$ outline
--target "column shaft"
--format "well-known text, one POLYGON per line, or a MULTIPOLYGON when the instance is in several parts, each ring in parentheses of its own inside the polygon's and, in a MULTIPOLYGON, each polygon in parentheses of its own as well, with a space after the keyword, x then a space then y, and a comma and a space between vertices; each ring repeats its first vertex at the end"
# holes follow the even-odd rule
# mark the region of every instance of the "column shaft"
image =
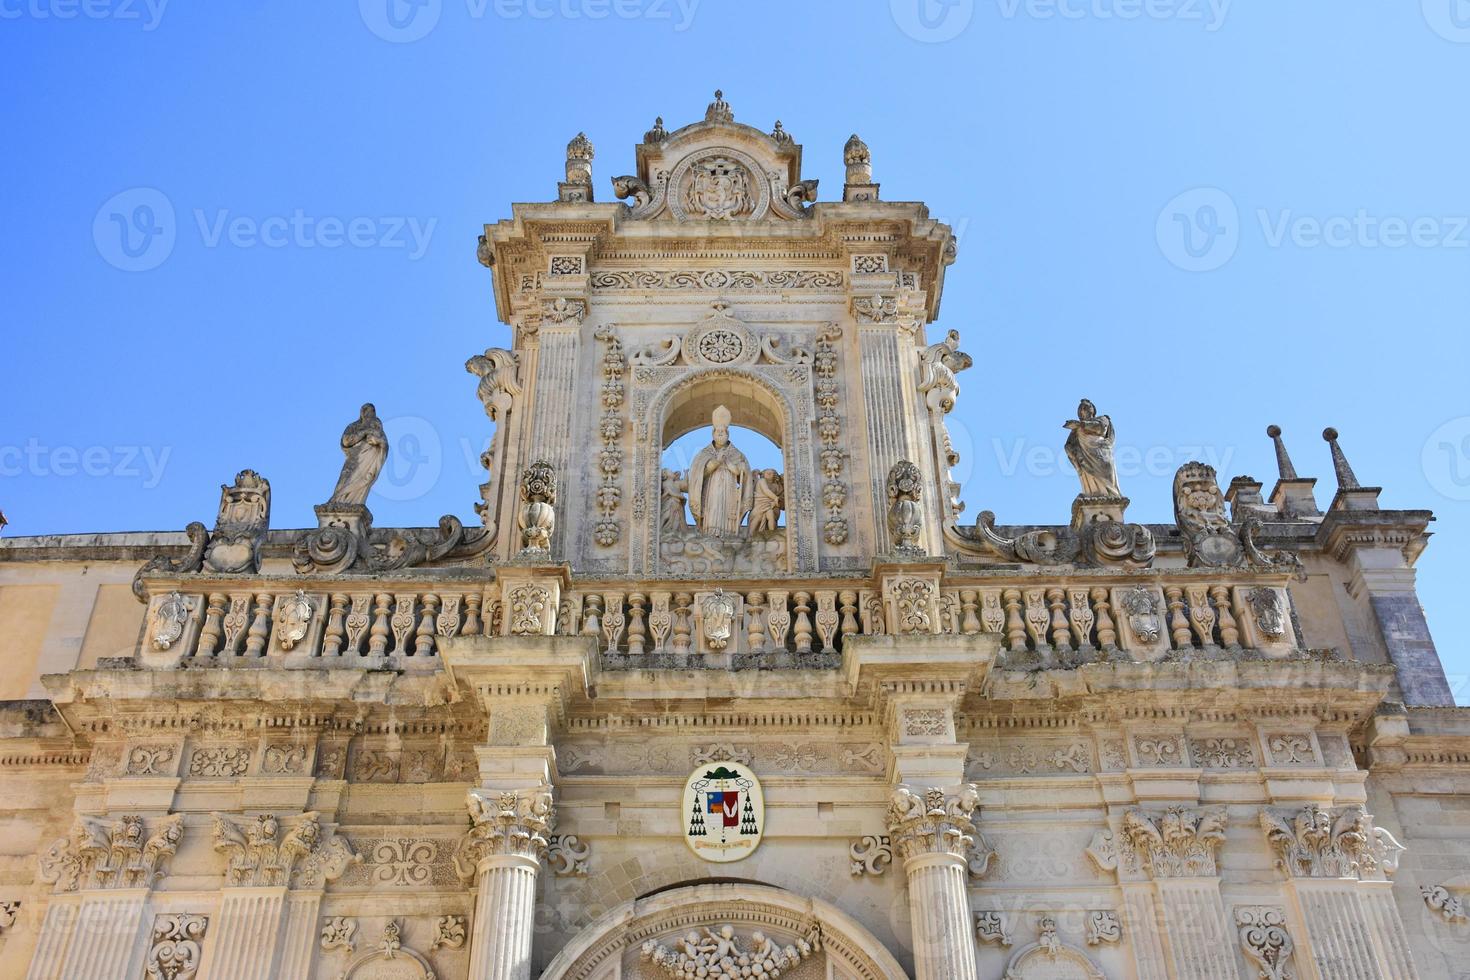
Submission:
POLYGON ((517 855, 492 855, 482 860, 479 867, 478 886, 468 980, 530 980, 536 898, 540 863, 536 858, 517 855))
POLYGON ((1165 915, 1168 943, 1173 956, 1176 976, 1190 980, 1237 980, 1238 975, 1231 933, 1225 919, 1217 879, 1163 879, 1155 883, 1165 915))
POLYGON ((26 980, 57 980, 68 949, 74 934, 80 903, 75 897, 53 898, 44 918, 26 980))
POLYGON ((219 910, 217 930, 208 945, 207 960, 200 972, 212 980, 271 980, 280 975, 277 970, 281 932, 286 900, 286 889, 281 887, 226 888, 219 910))
POLYGON ((130 976, 142 931, 144 914, 147 904, 147 889, 92 893, 84 898, 78 914, 75 932, 60 973, 61 980, 122 980, 130 976))
POLYGON ((905 861, 909 893, 909 902, 916 980, 978 980, 974 932, 967 891, 968 868, 964 860, 954 855, 930 853, 916 856, 905 861))

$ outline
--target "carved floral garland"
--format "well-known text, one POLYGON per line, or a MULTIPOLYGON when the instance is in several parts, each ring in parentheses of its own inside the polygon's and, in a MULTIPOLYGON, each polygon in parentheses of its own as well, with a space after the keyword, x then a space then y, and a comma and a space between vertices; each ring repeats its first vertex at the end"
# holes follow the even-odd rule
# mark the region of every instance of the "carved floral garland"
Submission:
POLYGON ((595 499, 600 516, 594 527, 594 538, 600 546, 610 547, 619 541, 621 526, 616 514, 622 497, 619 481, 623 460, 623 452, 620 444, 624 426, 621 410, 625 399, 624 376, 627 364, 620 339, 611 327, 603 326, 596 331, 595 338, 607 345, 603 360, 603 382, 600 397, 604 412, 600 427, 603 445, 599 458, 599 467, 603 477, 595 499))

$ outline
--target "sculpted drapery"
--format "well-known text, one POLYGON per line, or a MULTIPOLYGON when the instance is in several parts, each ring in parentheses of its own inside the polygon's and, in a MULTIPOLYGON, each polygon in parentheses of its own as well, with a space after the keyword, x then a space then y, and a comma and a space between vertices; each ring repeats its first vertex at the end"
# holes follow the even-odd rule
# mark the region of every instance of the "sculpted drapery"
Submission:
POLYGON ((1078 418, 1064 423, 1064 427, 1070 430, 1065 446, 1065 453, 1079 475, 1083 496, 1110 497, 1121 497, 1113 449, 1116 434, 1109 416, 1097 414, 1094 403, 1084 398, 1078 406, 1078 418))
POLYGON ((362 405, 359 419, 350 424, 342 434, 341 447, 346 457, 337 483, 330 500, 331 505, 363 506, 386 460, 388 449, 386 434, 372 403, 362 405))
POLYGON ((729 442, 730 413, 723 405, 713 412, 713 442, 694 457, 689 474, 689 508, 699 528, 703 533, 716 537, 739 537, 743 520, 752 507, 753 485, 749 463, 743 453, 729 442))

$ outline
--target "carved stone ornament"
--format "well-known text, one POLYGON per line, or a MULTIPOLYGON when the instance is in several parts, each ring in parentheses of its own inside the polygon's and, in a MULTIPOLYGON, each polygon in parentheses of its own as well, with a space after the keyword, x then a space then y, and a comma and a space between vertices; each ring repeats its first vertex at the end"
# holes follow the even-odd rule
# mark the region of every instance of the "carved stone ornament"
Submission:
POLYGON ((673 980, 697 977, 707 980, 737 980, 755 976, 775 979, 792 970, 821 950, 820 931, 815 929, 807 936, 797 938, 793 943, 780 947, 760 931, 753 931, 746 937, 738 936, 733 925, 705 926, 689 931, 671 947, 650 940, 641 945, 641 960, 673 980))
POLYGON ((281 599, 275 613, 277 636, 281 648, 290 652, 307 634, 315 609, 315 603, 299 588, 294 594, 281 599))
POLYGON ((175 853, 183 833, 183 817, 175 815, 159 821, 150 836, 142 816, 126 815, 114 820, 80 815, 69 837, 54 841, 39 857, 38 875, 42 881, 54 883, 56 892, 70 892, 82 889, 108 889, 150 887, 163 877, 165 864, 175 853))
POLYGON ((1064 546, 1068 543, 1055 531, 1048 529, 1039 529, 1027 532, 1012 538, 1004 537, 995 531, 996 514, 987 510, 979 513, 974 531, 970 536, 986 545, 998 556, 1007 561, 1037 564, 1058 564, 1068 562, 1075 554, 1075 545, 1069 548, 1064 546))
POLYGON ((1219 488, 1215 469, 1208 464, 1192 461, 1182 465, 1176 473, 1173 486, 1175 517, 1184 545, 1190 567, 1231 567, 1294 568, 1302 575, 1302 565, 1298 556, 1289 551, 1267 556, 1256 544, 1255 537, 1261 522, 1254 518, 1237 527, 1227 518, 1224 497, 1219 488))
POLYGON ((465 946, 467 939, 467 916, 450 914, 438 917, 435 923, 435 935, 430 947, 431 951, 439 948, 460 949, 465 946))
POLYGON ((1058 935, 1055 918, 1048 913, 1040 918, 1038 939, 1033 943, 1019 949, 1008 963, 1002 980, 1105 980, 1105 974, 1079 949, 1061 941, 1058 935))
POLYGON ((341 949, 351 954, 356 948, 355 936, 357 928, 356 920, 350 917, 336 916, 323 919, 319 942, 321 950, 328 952, 341 949))
POLYGON ((1117 912, 1110 910, 1091 910, 1087 912, 1086 925, 1086 943, 1090 946, 1120 944, 1122 936, 1122 925, 1117 912))
POLYGON ((498 855, 516 855, 538 859, 546 857, 550 842, 548 838, 555 826, 556 810, 550 788, 525 791, 505 791, 492 796, 490 791, 472 790, 466 799, 473 827, 461 838, 454 855, 456 872, 464 879, 471 879, 476 875, 479 863, 487 857, 498 855))
POLYGON ((505 600, 511 635, 544 635, 547 631, 547 618, 550 614, 550 592, 545 586, 530 582, 518 584, 509 590, 505 600))
POLYGON ((421 954, 403 944, 401 928, 396 919, 390 919, 385 927, 382 940, 374 947, 365 951, 349 963, 339 976, 337 980, 364 980, 381 977, 396 980, 435 980, 436 976, 429 961, 421 954), (376 968, 370 971, 363 969, 370 965, 376 968))
POLYGON ((926 854, 949 854, 964 860, 971 876, 980 877, 986 873, 995 855, 993 849, 978 830, 975 823, 979 801, 978 791, 973 784, 963 784, 950 792, 933 787, 917 791, 902 785, 891 796, 887 816, 887 825, 895 854, 904 861, 926 854))
POLYGON ((13 927, 22 906, 21 901, 7 900, 0 902, 0 934, 13 927))
POLYGON ((1129 811, 1123 817, 1123 835, 1128 844, 1143 860, 1153 878, 1212 876, 1218 873, 1217 862, 1218 851, 1224 840, 1227 815, 1224 807, 1192 808, 1174 806, 1156 814, 1137 809, 1129 811))
POLYGON ((1442 885, 1420 885, 1420 891, 1427 907, 1447 923, 1454 924, 1462 924, 1470 920, 1463 899, 1454 895, 1442 885))
POLYGON ((1399 855, 1404 849, 1386 830, 1374 827, 1371 817, 1359 806, 1349 806, 1336 811, 1308 803, 1299 810, 1261 809, 1260 821, 1269 843, 1277 855, 1277 866, 1291 877, 1310 878, 1353 878, 1376 877, 1375 871, 1390 874, 1397 870, 1399 855))
POLYGON ((203 570, 227 574, 256 574, 260 568, 260 549, 269 527, 271 493, 269 481, 253 470, 245 469, 236 474, 234 485, 222 485, 218 517, 204 556, 203 570))
POLYGON ((145 980, 193 980, 197 976, 202 954, 201 943, 205 936, 209 921, 206 915, 182 913, 156 915, 152 929, 151 942, 146 961, 145 980))
POLYGON ((704 641, 712 651, 725 651, 733 635, 733 623, 736 610, 735 599, 721 590, 717 590, 703 599, 700 607, 704 641))
POLYGON ((921 500, 922 488, 922 475, 917 465, 907 460, 900 460, 891 468, 886 481, 886 494, 888 502, 887 525, 893 550, 900 555, 921 556, 925 553, 921 544, 924 518, 921 500))
POLYGON ((1280 594, 1275 588, 1257 587, 1246 593, 1245 599, 1258 629, 1263 636, 1271 640, 1278 640, 1286 634, 1286 618, 1280 594))
POLYGON ((1259 980, 1293 980, 1295 975, 1291 967, 1294 944, 1286 928, 1286 917, 1284 908, 1273 906, 1237 906, 1233 911, 1239 941, 1246 958, 1256 969, 1259 980))
POLYGON ((341 876, 349 866, 362 860, 351 848, 344 837, 324 831, 315 812, 307 812, 294 819, 294 825, 283 831, 282 818, 266 813, 259 814, 252 820, 241 821, 216 813, 213 833, 215 849, 227 855, 225 886, 285 886, 318 887, 341 876))
POLYGON ((976 938, 982 943, 1010 947, 1013 943, 1009 917, 1006 913, 997 911, 980 911, 975 913, 976 938))
POLYGON ((203 523, 195 521, 186 526, 185 532, 190 544, 187 552, 180 558, 176 559, 165 556, 154 557, 144 564, 134 576, 131 586, 134 596, 141 602, 148 602, 148 593, 143 580, 150 575, 173 576, 198 572, 203 566, 204 556, 210 536, 203 523))
POLYGON ((893 859, 891 839, 888 835, 868 835, 852 843, 849 848, 850 870, 854 877, 883 875, 893 859))
POLYGON ((153 648, 160 651, 169 649, 182 636, 193 607, 193 600, 175 591, 164 598, 154 607, 150 620, 148 632, 153 648))
POLYGON ((1161 613, 1162 601, 1156 592, 1143 586, 1138 586, 1122 595, 1119 607, 1132 634, 1142 644, 1152 644, 1158 641, 1162 633, 1163 623, 1161 613))
POLYGON ((1119 856, 1115 836, 1112 830, 1106 828, 1095 832, 1084 852, 1091 862, 1099 871, 1108 872, 1113 872, 1117 870, 1119 856))
POLYGON ((590 845, 581 841, 577 835, 551 835, 548 839, 547 864, 554 875, 561 877, 582 877, 587 875, 589 870, 590 845))

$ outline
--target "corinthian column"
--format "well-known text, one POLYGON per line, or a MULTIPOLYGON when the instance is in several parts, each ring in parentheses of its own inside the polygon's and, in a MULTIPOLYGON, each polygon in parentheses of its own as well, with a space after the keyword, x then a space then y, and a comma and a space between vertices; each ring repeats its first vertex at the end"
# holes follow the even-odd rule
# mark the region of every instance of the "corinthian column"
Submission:
POLYGON ((898 788, 889 802, 888 827, 895 855, 901 858, 907 878, 916 980, 977 980, 975 941, 967 888, 968 876, 985 872, 993 853, 975 827, 974 820, 978 802, 977 790, 972 784, 964 784, 952 790, 898 788))
POLYGON ((536 789, 495 793, 485 790, 470 790, 467 801, 473 825, 460 842, 454 858, 460 876, 476 880, 477 890, 468 980, 526 980, 530 979, 534 920, 538 879, 548 846, 547 836, 555 825, 556 812, 549 786, 536 789))

